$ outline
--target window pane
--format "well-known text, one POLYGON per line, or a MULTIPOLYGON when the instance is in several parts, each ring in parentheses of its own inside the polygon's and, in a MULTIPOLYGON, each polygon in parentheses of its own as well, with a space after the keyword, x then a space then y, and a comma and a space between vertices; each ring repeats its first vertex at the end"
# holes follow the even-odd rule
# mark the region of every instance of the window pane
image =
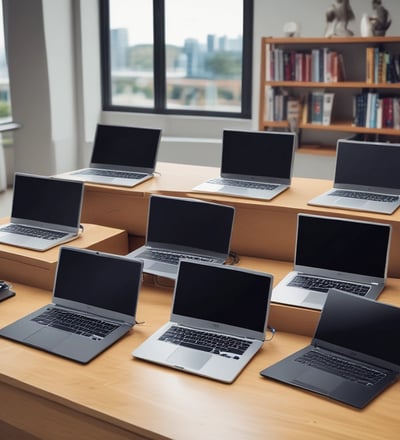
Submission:
POLYGON ((225 112, 241 112, 242 50, 243 32, 243 0, 165 0, 166 83, 167 102, 165 106, 169 109, 195 110, 225 112))
POLYGON ((110 0, 110 39, 111 85, 112 105, 150 108, 154 107, 154 82, 153 49, 153 2, 149 0, 110 0))
POLYGON ((4 40, 3 15, 3 9, 2 2, 0 2, 0 123, 10 122, 12 119, 12 113, 10 97, 8 68, 4 40))

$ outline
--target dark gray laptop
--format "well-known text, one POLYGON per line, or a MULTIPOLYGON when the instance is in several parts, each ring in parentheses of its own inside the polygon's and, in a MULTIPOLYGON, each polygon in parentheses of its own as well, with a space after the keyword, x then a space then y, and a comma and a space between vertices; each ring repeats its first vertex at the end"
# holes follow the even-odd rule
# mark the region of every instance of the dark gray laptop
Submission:
POLYGON ((209 263, 197 263, 181 259, 175 288, 170 320, 131 353, 134 357, 171 367, 181 371, 187 372, 228 383, 233 382, 238 375, 262 346, 265 339, 273 277, 269 274, 226 265, 222 266, 209 263))
POLYGON ((139 290, 142 277, 142 263, 122 256, 69 247, 61 247, 54 286, 52 303, 47 305, 1 329, 0 336, 82 363, 87 363, 109 347, 129 331, 136 322, 135 317, 139 290))
POLYGON ((393 346, 393 342, 400 336, 400 308, 340 291, 329 291, 318 325, 310 345, 261 371, 262 376, 301 388, 316 393, 357 408, 364 407, 398 379, 400 371, 400 352, 393 346))
POLYGON ((0 243, 36 250, 43 251, 76 238, 81 231, 80 221, 83 196, 83 183, 70 181, 63 179, 19 173, 15 173, 14 179, 12 208, 10 222, 4 225, 0 225, 0 243))
POLYGON ((391 226, 386 224, 354 220, 350 219, 299 214, 298 216, 294 263, 294 268, 274 287, 271 301, 294 306, 306 307, 321 310, 326 298, 327 293, 330 288, 334 288, 346 291, 369 298, 376 299, 383 289, 386 281, 391 235, 391 226))
POLYGON ((222 153, 220 177, 208 180, 192 189, 195 191, 240 197, 270 200, 290 187, 291 182, 296 141, 296 134, 289 132, 255 131, 223 130, 222 153))
POLYGON ((68 173, 65 177, 75 180, 100 184, 123 186, 132 187, 146 180, 152 178, 155 170, 158 151, 161 134, 161 129, 105 125, 98 124, 96 131, 91 160, 89 167, 68 173))
POLYGON ((181 258, 192 259, 196 261, 206 261, 221 264, 225 263, 229 256, 231 236, 235 211, 233 207, 190 198, 172 197, 155 195, 151 195, 149 200, 148 219, 145 244, 127 255, 136 259, 144 260, 144 272, 168 278, 175 279, 177 275, 178 263, 181 258))
POLYGON ((400 205, 400 176, 398 164, 400 163, 400 144, 346 140, 338 140, 337 146, 335 176, 332 189, 309 201, 308 205, 313 205, 373 212, 385 214, 392 214, 400 205))

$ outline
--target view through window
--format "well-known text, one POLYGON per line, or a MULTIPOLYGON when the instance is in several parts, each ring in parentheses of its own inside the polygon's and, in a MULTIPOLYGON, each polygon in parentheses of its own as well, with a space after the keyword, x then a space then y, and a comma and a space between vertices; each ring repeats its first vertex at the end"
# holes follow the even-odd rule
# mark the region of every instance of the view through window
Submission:
MULTIPOLYGON (((139 0, 109 0, 109 93, 108 104, 115 107, 154 109, 169 112, 213 112, 243 114, 244 110, 244 95, 250 97, 250 87, 244 89, 244 58, 245 50, 244 37, 249 35, 249 28, 245 34, 245 6, 248 0, 184 0, 163 0, 159 1, 139 0)), ((247 57, 252 52, 248 50, 247 57)))
POLYGON ((0 3, 0 123, 10 122, 12 118, 10 97, 9 82, 8 68, 5 48, 4 35, 3 12, 3 6, 1 1, 0 3))

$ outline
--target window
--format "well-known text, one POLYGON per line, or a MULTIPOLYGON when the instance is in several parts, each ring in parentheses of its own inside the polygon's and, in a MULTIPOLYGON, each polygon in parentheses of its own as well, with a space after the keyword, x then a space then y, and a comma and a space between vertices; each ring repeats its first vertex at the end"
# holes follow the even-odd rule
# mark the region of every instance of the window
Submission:
POLYGON ((250 118, 251 107, 252 27, 253 0, 152 0, 101 0, 102 73, 103 110, 127 111, 250 118))
POLYGON ((9 80, 8 67, 5 47, 3 21, 3 4, 4 3, 0 2, 0 124, 7 123, 12 120, 11 106, 10 95, 9 80))

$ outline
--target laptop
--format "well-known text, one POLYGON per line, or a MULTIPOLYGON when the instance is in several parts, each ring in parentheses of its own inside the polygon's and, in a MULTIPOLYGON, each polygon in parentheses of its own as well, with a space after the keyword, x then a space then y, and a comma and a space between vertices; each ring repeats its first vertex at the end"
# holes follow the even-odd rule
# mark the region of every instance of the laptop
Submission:
POLYGON ((351 140, 338 140, 337 144, 336 163, 333 188, 309 201, 308 205, 312 205, 372 212, 386 214, 392 214, 400 205, 400 174, 398 170, 398 163, 400 163, 400 144, 373 142, 367 142, 351 140))
POLYGON ((319 310, 323 307, 329 289, 334 288, 372 299, 376 299, 384 287, 386 280, 388 260, 391 236, 391 225, 350 219, 298 214, 294 262, 294 268, 273 289, 272 298, 273 302, 319 310))
POLYGON ((224 265, 229 256, 231 238, 235 209, 230 206, 189 198, 172 197, 155 195, 151 195, 149 200, 148 219, 145 244, 127 255, 129 257, 144 260, 143 272, 176 280, 179 260, 183 258, 199 261, 206 261, 224 265))
POLYGON ((73 171, 66 173, 66 178, 93 183, 128 187, 132 187, 140 183, 153 177, 162 129, 105 125, 98 124, 97 126, 91 159, 89 167, 73 171))
POLYGON ((220 177, 209 180, 193 188, 194 191, 240 197, 270 200, 290 187, 291 182, 296 141, 295 133, 288 132, 252 131, 224 130, 223 135, 220 177))
POLYGON ((186 372, 228 383, 232 383, 262 346, 265 338, 273 278, 270 274, 248 270, 234 266, 223 266, 210 263, 198 263, 186 260, 181 260, 178 275, 175 285, 170 321, 161 327, 131 353, 134 357, 177 369, 186 372))
POLYGON ((260 372, 263 377, 289 384, 327 397, 357 408, 364 407, 397 380, 400 372, 400 353, 393 345, 394 335, 400 334, 400 308, 340 291, 329 291, 317 328, 310 344, 260 372))
POLYGON ((62 246, 60 250, 59 258, 51 303, 0 329, 0 336, 85 364, 105 350, 127 333, 136 322, 135 317, 142 272, 142 263, 122 256, 95 251, 62 246))
POLYGON ((44 251, 61 244, 74 239, 78 236, 81 230, 80 220, 83 196, 83 183, 50 177, 19 173, 15 173, 14 178, 12 208, 10 222, 0 226, 0 243, 40 251, 44 251))

